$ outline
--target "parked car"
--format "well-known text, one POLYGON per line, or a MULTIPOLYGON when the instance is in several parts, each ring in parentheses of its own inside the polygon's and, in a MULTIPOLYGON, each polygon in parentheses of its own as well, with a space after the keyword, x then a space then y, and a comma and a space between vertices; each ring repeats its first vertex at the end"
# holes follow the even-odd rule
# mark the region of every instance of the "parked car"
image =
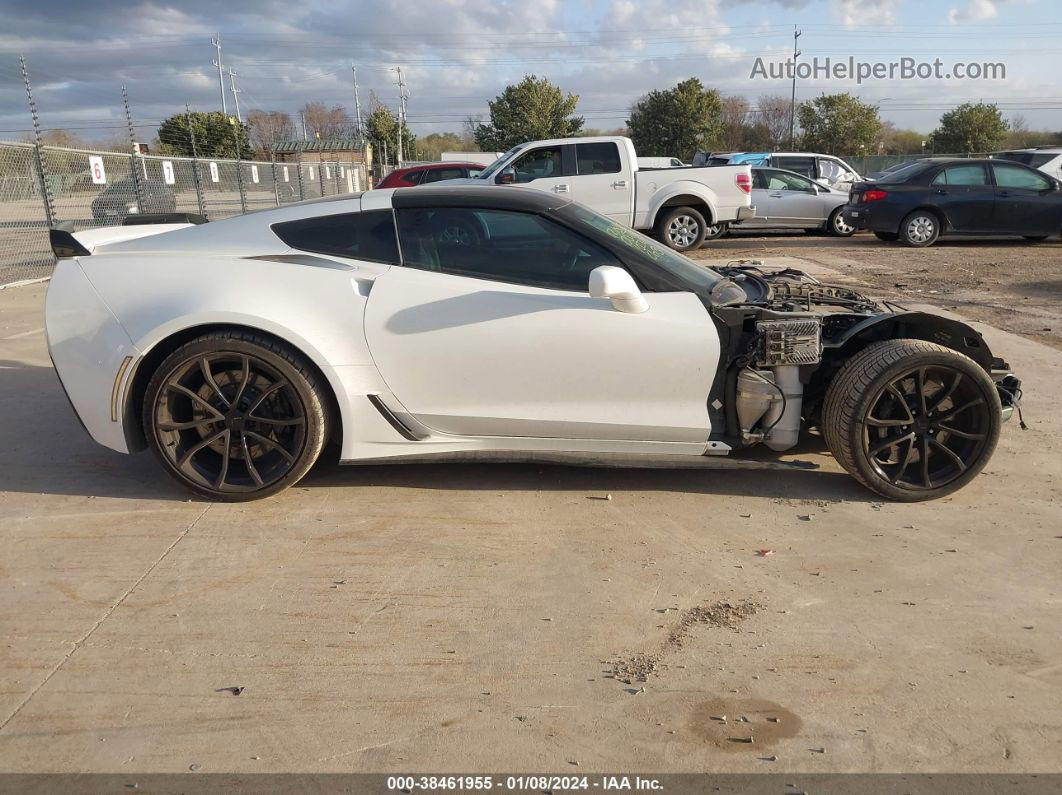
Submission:
POLYGON ((1020 163, 1042 171, 1056 179, 1062 179, 1062 146, 1042 146, 1038 147, 997 152, 990 155, 994 159, 1007 160, 1020 163))
POLYGON ((845 222, 857 228, 870 230, 880 239, 886 241, 900 240, 908 246, 930 246, 942 235, 1018 235, 1035 242, 1062 231, 1062 183, 1040 171, 1018 163, 989 159, 929 158, 909 165, 873 182, 858 183, 852 187, 848 206, 844 211, 845 222))
POLYGON ((176 212, 176 197, 170 186, 161 181, 147 178, 140 178, 140 201, 138 205, 135 186, 133 179, 123 179, 110 184, 92 201, 91 208, 93 219, 97 224, 106 223, 116 223, 130 215, 139 213, 148 214, 161 214, 176 212))
POLYGON ((746 165, 723 168, 695 168, 640 170, 634 146, 629 137, 605 136, 535 141, 514 147, 485 169, 471 184, 518 185, 567 196, 591 207, 615 221, 654 236, 678 252, 700 248, 711 225, 728 223, 752 216, 750 168, 746 165))
POLYGON ((895 312, 845 287, 824 285, 790 268, 773 272, 756 267, 705 267, 564 196, 534 190, 460 185, 332 197, 192 226, 139 226, 50 233, 58 260, 45 300, 48 350, 76 413, 95 441, 124 453, 150 448, 166 473, 208 500, 241 501, 274 495, 301 479, 331 438, 343 463, 485 459, 692 465, 760 445, 777 452, 793 448, 804 430, 817 426, 840 464, 875 493, 904 502, 942 497, 969 483, 988 462, 1021 384, 975 330, 962 322, 921 312, 895 312), (454 226, 477 230, 475 239, 457 240, 446 231, 454 226))
POLYGON ((753 184, 752 199, 756 212, 755 216, 731 227, 741 230, 764 229, 789 229, 822 230, 837 236, 846 237, 853 235, 856 229, 845 222, 842 212, 848 201, 848 193, 811 180, 794 172, 771 168, 752 168, 753 184))
POLYGON ((450 179, 476 177, 482 170, 484 165, 478 163, 470 162, 439 162, 395 169, 377 184, 375 188, 389 188, 408 187, 433 183, 450 179))
POLYGON ((677 168, 684 167, 688 164, 683 163, 679 158, 671 157, 644 157, 640 156, 636 159, 640 170, 647 170, 665 168, 677 168))
POLYGON ((857 170, 840 158, 834 156, 815 153, 799 152, 744 152, 716 153, 698 152, 693 159, 693 165, 732 165, 742 163, 747 163, 755 167, 774 167, 794 172, 841 190, 847 190, 852 183, 861 180, 857 170))

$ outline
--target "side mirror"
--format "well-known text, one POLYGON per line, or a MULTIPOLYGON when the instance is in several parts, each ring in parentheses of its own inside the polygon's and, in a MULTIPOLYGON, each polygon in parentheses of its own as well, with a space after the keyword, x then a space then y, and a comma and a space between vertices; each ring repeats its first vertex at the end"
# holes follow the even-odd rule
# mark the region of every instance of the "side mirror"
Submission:
POLYGON ((621 312, 635 314, 643 313, 649 309, 649 305, 631 276, 628 272, 621 268, 613 266, 601 266, 592 270, 589 276, 589 292, 592 298, 609 298, 614 309, 621 312))
POLYGON ((497 184, 511 184, 515 182, 515 170, 511 167, 507 167, 500 172, 497 179, 497 184))

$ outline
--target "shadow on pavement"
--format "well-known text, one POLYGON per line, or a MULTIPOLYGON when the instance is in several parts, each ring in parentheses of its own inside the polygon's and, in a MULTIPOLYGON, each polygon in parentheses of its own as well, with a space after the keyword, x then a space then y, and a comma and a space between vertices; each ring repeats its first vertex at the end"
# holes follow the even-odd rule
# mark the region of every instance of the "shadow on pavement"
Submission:
MULTIPOLYGON (((405 464, 339 466, 334 455, 319 462, 300 485, 316 489, 351 489, 374 487, 483 491, 569 491, 620 492, 655 491, 777 498, 870 501, 877 499, 843 473, 809 470, 782 470, 760 471, 745 469, 720 469, 637 469, 596 468, 546 464, 476 463, 405 464)), ((95 443, 80 426, 52 368, 0 361, 0 455, 0 490, 12 492, 172 501, 198 500, 171 481, 147 452, 131 456, 114 452, 95 443)), ((821 440, 811 437, 792 452, 812 454, 822 450, 821 440)), ((746 456, 745 460, 771 460, 770 456, 746 456)))

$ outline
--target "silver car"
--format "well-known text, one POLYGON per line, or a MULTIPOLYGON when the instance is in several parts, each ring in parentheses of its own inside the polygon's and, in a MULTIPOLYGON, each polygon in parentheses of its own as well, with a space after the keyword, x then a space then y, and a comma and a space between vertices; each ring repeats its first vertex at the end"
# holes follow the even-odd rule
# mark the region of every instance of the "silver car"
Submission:
MULTIPOLYGON (((742 222, 737 228, 742 230, 763 229, 795 229, 824 230, 833 235, 844 237, 852 235, 856 229, 844 221, 841 211, 848 200, 848 192, 832 188, 791 171, 773 168, 753 168, 752 202, 755 208, 755 216, 742 222)), ((725 227, 716 236, 726 232, 725 227)))

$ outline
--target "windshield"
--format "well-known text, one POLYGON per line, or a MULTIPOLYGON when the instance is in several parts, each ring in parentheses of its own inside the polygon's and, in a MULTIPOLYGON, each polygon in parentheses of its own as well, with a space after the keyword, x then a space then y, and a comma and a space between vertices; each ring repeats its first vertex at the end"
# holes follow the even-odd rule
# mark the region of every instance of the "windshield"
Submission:
POLYGON ((505 162, 513 155, 522 149, 525 145, 521 144, 513 147, 490 164, 475 178, 480 179, 490 179, 501 166, 505 162))
POLYGON ((712 269, 698 265, 691 260, 656 241, 632 229, 614 221, 582 205, 572 203, 563 208, 562 212, 569 213, 579 221, 587 224, 608 235, 620 247, 650 260, 664 270, 678 277, 681 281, 694 287, 710 291, 723 277, 712 269))

